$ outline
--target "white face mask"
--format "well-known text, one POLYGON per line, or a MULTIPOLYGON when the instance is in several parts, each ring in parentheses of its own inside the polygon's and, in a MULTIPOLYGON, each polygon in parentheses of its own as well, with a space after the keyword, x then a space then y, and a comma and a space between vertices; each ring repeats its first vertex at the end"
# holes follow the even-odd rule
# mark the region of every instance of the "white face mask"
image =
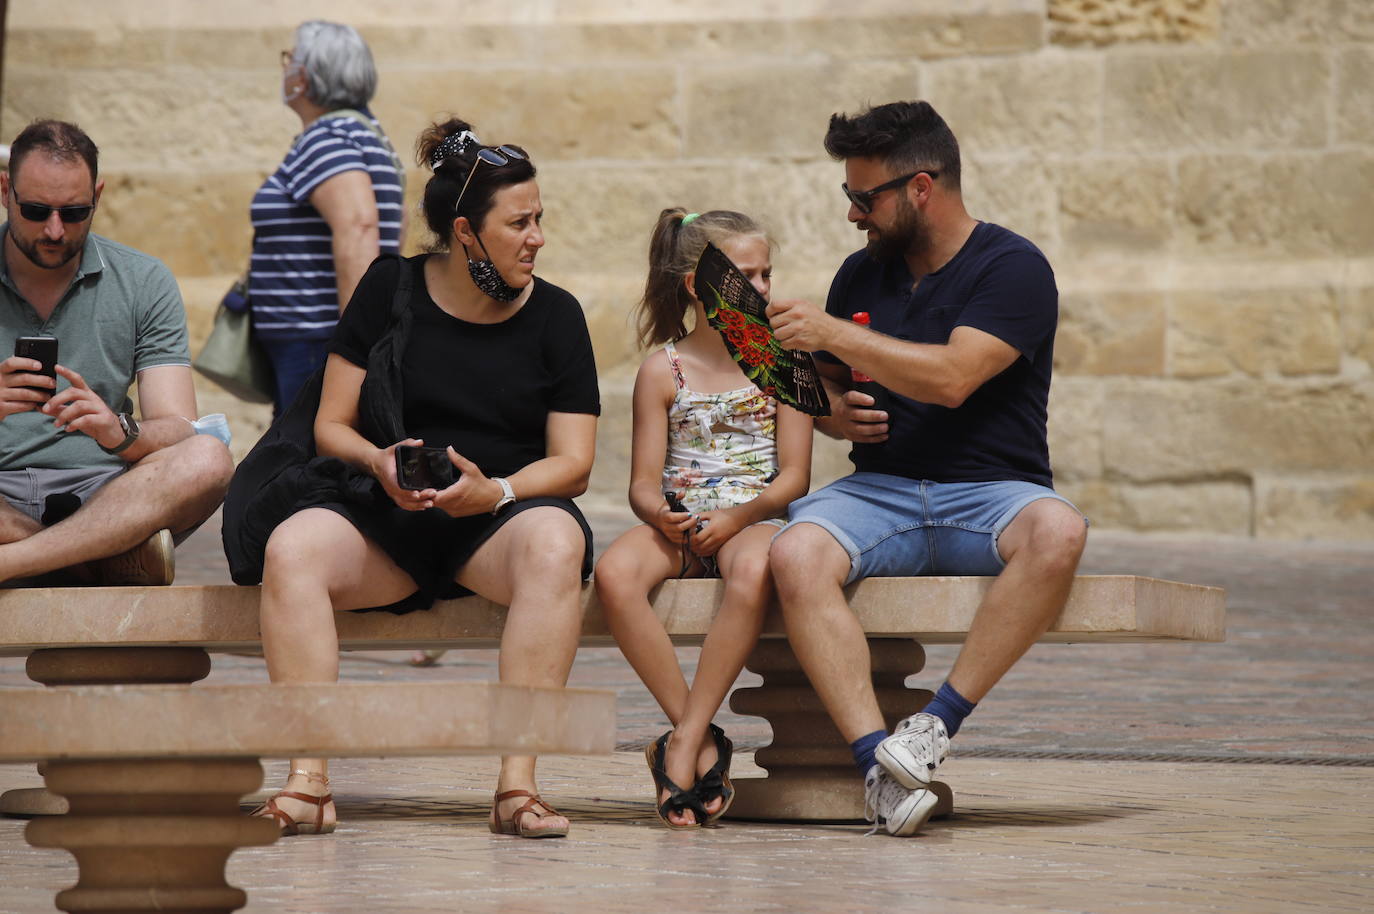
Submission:
POLYGON ((293 63, 284 70, 282 78, 281 93, 283 104, 289 104, 303 95, 305 90, 304 79, 304 68, 299 64, 293 63), (296 74, 302 77, 301 83, 292 89, 287 89, 287 82, 296 74))

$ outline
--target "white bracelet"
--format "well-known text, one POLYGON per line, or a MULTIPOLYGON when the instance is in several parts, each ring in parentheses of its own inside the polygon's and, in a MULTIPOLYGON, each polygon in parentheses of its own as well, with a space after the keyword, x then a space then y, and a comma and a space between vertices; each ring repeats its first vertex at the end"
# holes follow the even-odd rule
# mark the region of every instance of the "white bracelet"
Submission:
POLYGON ((512 487, 508 480, 504 478, 492 477, 493 481, 499 484, 502 490, 503 494, 496 504, 491 513, 496 514, 508 505, 516 502, 516 497, 512 487))

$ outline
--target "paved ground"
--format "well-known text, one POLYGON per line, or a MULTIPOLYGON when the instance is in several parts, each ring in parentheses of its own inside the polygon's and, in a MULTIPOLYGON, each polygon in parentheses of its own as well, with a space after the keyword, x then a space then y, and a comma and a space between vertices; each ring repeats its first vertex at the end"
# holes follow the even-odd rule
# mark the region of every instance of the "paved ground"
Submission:
MULTIPOLYGON (((333 837, 291 839, 233 856, 229 881, 250 891, 249 912, 471 910, 636 912, 659 907, 685 911, 888 911, 921 905, 945 911, 1366 911, 1374 909, 1374 641, 1369 629, 1374 590, 1374 544, 1274 544, 1235 540, 1167 539, 1093 532, 1084 572, 1135 573, 1228 587, 1229 633, 1225 645, 1039 645, 974 714, 942 775, 955 788, 957 813, 913 841, 862 837, 862 827, 731 824, 711 831, 673 833, 655 824, 641 755, 631 750, 663 730, 666 723, 615 650, 583 650, 573 681, 618 691, 621 751, 611 758, 543 760, 543 791, 575 818, 568 841, 530 842, 488 836, 484 819, 496 763, 490 760, 343 761, 334 770, 344 826, 333 837)), ((52 893, 73 881, 76 869, 68 854, 24 846, 19 821, 0 819, 0 912, 50 911, 52 893)), ((495 678, 492 652, 457 652, 429 671, 411 668, 395 653, 344 655, 343 676, 350 679, 495 678)), ((215 521, 179 553, 179 583, 225 581, 215 521)), ((214 680, 265 680, 260 659, 217 656, 214 680)), ((745 749, 768 742, 767 725, 723 712, 720 720, 745 749)), ((914 684, 937 686, 957 648, 936 646, 914 684)), ((623 512, 593 512, 599 547, 627 524, 623 512)), ((0 766, 0 786, 34 786, 39 779, 27 766, 0 766)), ((18 660, 0 659, 0 687, 31 687, 18 660)), ((279 781, 285 763, 268 762, 268 784, 279 781)))

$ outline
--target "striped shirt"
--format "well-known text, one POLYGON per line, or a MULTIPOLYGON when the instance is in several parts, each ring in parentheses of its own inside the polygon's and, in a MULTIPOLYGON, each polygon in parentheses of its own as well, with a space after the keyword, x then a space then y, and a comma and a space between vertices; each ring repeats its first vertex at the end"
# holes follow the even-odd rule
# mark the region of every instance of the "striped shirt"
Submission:
POLYGON ((387 143, 354 117, 325 115, 313 123, 296 139, 278 170, 266 179, 251 203, 251 219, 254 229, 249 289, 256 334, 263 339, 320 340, 329 339, 338 320, 339 306, 330 227, 308 198, 327 179, 348 171, 361 170, 370 175, 378 209, 381 253, 398 253, 403 201, 402 181, 387 143))

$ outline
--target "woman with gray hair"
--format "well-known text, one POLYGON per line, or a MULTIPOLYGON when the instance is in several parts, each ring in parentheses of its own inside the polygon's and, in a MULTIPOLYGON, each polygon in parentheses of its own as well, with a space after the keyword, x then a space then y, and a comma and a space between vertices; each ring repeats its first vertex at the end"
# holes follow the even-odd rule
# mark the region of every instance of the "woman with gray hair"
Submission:
POLYGON ((269 354, 275 373, 274 413, 284 411, 309 376, 325 361, 327 343, 360 278, 379 253, 398 253, 403 232, 403 179, 400 160, 367 106, 376 90, 377 73, 370 50, 355 28, 315 19, 297 27, 293 49, 282 52, 282 100, 300 119, 304 131, 295 138, 283 162, 258 190, 250 206, 254 235, 248 287, 255 335, 269 354))

